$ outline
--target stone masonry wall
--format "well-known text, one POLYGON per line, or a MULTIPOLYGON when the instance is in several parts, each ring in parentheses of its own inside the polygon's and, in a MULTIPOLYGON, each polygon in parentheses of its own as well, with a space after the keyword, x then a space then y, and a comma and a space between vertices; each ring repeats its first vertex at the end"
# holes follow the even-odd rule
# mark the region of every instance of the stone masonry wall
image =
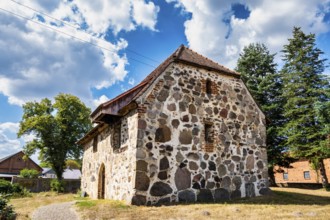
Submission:
POLYGON ((172 64, 156 80, 146 93, 137 100, 139 107, 136 174, 135 187, 136 193, 131 203, 138 205, 164 204, 165 203, 182 201, 187 202, 208 202, 219 201, 237 197, 251 197, 266 193, 268 189, 267 172, 266 137, 265 118, 240 79, 201 69, 181 64, 172 64))
POLYGON ((134 173, 136 162, 136 149, 137 127, 137 115, 136 110, 121 118, 121 141, 120 148, 116 149, 113 143, 114 125, 110 125, 101 132, 97 137, 98 141, 97 148, 97 152, 93 152, 93 139, 85 145, 83 158, 82 179, 81 189, 87 193, 90 197, 95 199, 98 198, 99 174, 102 164, 104 165, 105 171, 105 199, 124 200, 131 204, 132 197, 134 193, 134 173))

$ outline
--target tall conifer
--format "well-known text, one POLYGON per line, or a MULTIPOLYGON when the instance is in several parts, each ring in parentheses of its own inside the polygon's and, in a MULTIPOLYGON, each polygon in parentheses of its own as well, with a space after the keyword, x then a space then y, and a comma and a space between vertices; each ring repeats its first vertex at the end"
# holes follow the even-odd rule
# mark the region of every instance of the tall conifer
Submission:
POLYGON ((313 163, 316 168, 320 168, 322 177, 323 187, 328 184, 324 171, 323 159, 330 156, 330 152, 329 148, 324 148, 322 144, 327 136, 322 132, 324 125, 317 115, 317 108, 315 108, 316 103, 320 103, 321 105, 329 100, 329 96, 326 93, 326 89, 329 88, 329 81, 322 74, 325 68, 325 59, 320 58, 323 53, 320 49, 316 48, 315 41, 315 34, 310 34, 306 35, 300 28, 296 27, 293 30, 293 37, 288 40, 288 44, 284 45, 283 56, 284 65, 282 70, 283 86, 283 97, 285 101, 284 108, 284 115, 286 119, 286 123, 283 127, 282 134, 286 136, 286 143, 294 157, 308 159, 313 163))

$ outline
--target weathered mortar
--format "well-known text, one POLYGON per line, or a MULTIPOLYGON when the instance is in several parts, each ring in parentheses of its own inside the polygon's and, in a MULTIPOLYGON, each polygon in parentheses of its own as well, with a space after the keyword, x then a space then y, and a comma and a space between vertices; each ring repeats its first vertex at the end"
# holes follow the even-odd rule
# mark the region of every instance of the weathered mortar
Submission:
POLYGON ((93 139, 86 144, 84 150, 83 163, 82 188, 90 197, 95 199, 98 198, 98 187, 100 167, 103 163, 105 170, 105 193, 104 197, 107 199, 124 200, 130 203, 134 194, 134 181, 135 175, 134 175, 136 163, 136 148, 137 126, 137 115, 136 111, 133 111, 122 118, 121 123, 122 130, 121 137, 121 144, 119 149, 114 149, 112 137, 114 133, 114 125, 105 126, 107 127, 97 135, 97 152, 93 152, 93 139))
POLYGON ((125 200, 129 203, 141 205, 161 204, 180 201, 185 202, 215 202, 238 197, 246 197, 257 196, 268 192, 265 118, 247 90, 243 82, 239 79, 239 74, 211 61, 181 45, 177 50, 138 85, 108 102, 101 104, 91 115, 93 122, 101 123, 93 129, 79 142, 85 145, 82 184, 82 190, 87 192, 93 198, 106 198, 120 200, 125 200), (105 180, 103 185, 103 175, 105 180))
POLYGON ((133 198, 133 204, 141 205, 148 204, 158 204, 181 201, 190 202, 198 201, 203 202, 219 201, 231 198, 256 196, 267 192, 267 167, 265 118, 240 79, 201 69, 181 64, 171 64, 157 79, 145 94, 137 100, 139 106, 138 121, 137 159, 135 188, 137 193, 133 198), (205 128, 207 124, 212 127, 213 144, 205 144, 205 128), (211 94, 206 94, 206 82, 209 78, 211 82, 211 94))

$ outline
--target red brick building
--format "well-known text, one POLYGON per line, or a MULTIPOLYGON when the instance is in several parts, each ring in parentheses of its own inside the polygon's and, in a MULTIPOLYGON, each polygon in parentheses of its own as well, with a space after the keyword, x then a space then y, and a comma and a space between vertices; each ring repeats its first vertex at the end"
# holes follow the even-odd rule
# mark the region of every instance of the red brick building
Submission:
MULTIPOLYGON (((320 184, 322 183, 320 173, 319 171, 315 171, 312 167, 308 160, 301 160, 290 164, 290 167, 288 168, 283 167, 275 166, 275 181, 278 186, 299 186, 299 184, 303 185, 309 185, 320 184)), ((324 160, 324 162, 326 173, 328 180, 330 180, 330 158, 324 160)))
POLYGON ((0 159, 0 177, 7 178, 7 179, 12 177, 13 176, 19 175, 20 171, 25 168, 30 169, 34 169, 40 172, 41 173, 43 169, 31 159, 28 156, 26 160, 22 158, 26 155, 21 151, 14 154, 8 156, 4 158, 0 159))

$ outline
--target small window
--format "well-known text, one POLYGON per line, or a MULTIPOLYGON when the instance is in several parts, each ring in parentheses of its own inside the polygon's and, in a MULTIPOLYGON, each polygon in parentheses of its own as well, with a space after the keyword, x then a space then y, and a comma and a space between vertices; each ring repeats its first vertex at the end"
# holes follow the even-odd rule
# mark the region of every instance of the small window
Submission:
POLYGON ((213 129, 213 125, 211 124, 205 124, 205 140, 206 144, 213 144, 214 140, 213 129))
POLYGON ((288 173, 283 173, 283 178, 284 180, 288 180, 288 173))
POLYGON ((206 92, 208 95, 212 94, 212 83, 210 79, 207 79, 206 82, 206 92))
POLYGON ((114 149, 119 149, 121 144, 121 124, 120 122, 118 123, 114 126, 113 141, 113 145, 114 149))
POLYGON ((93 140, 93 151, 94 153, 97 152, 98 138, 98 136, 95 136, 93 140))
POLYGON ((214 131, 213 124, 209 123, 206 123, 204 126, 205 130, 204 131, 204 142, 205 140, 204 151, 207 152, 213 152, 214 150, 214 131))
POLYGON ((304 171, 304 179, 310 179, 310 172, 308 171, 304 171))

